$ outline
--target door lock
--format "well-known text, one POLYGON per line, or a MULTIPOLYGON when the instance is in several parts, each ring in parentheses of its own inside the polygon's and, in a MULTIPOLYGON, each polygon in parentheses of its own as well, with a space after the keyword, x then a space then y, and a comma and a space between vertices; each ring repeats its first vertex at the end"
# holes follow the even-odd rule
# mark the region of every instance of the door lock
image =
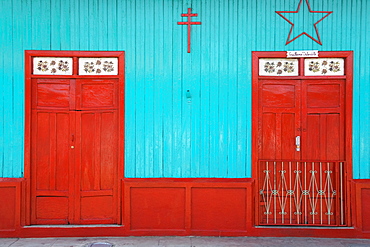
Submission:
POLYGON ((295 140, 296 150, 296 151, 300 151, 300 136, 296 136, 295 140))

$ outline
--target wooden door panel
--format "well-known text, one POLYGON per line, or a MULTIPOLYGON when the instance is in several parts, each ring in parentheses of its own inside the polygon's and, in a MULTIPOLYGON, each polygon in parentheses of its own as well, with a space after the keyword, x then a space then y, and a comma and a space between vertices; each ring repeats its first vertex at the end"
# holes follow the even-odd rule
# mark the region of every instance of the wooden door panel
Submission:
POLYGON ((34 112, 34 121, 37 122, 37 129, 33 133, 34 136, 33 141, 38 145, 34 145, 33 154, 33 161, 35 165, 33 170, 37 179, 36 184, 36 190, 59 191, 68 191, 69 181, 69 162, 70 120, 69 112, 53 112, 49 113, 45 112, 34 112))
POLYGON ((117 223, 116 216, 116 200, 113 195, 99 195, 95 196, 82 196, 80 206, 81 204, 80 215, 80 223, 85 224, 112 224, 117 223))
POLYGON ((320 115, 318 114, 312 114, 307 116, 307 128, 306 133, 303 133, 302 140, 303 159, 312 160, 320 160, 320 149, 323 148, 322 144, 325 144, 320 141, 322 138, 322 136, 320 136, 320 115))
POLYGON ((113 179, 116 174, 117 150, 118 150, 117 121, 117 111, 107 111, 105 112, 79 112, 77 118, 81 122, 77 122, 79 131, 78 136, 81 142, 80 150, 81 178, 81 190, 84 191, 107 189, 112 189, 114 185, 113 179))
POLYGON ((76 109, 79 110, 104 109, 117 109, 118 105, 118 80, 112 79, 82 79, 77 81, 76 92, 76 109))
POLYGON ((76 161, 79 166, 76 171, 80 182, 79 191, 75 192, 79 195, 79 216, 76 220, 87 224, 99 222, 110 223, 117 223, 117 218, 116 211, 118 205, 117 182, 118 138, 117 133, 118 127, 117 111, 113 110, 112 111, 90 112, 85 111, 77 112, 77 135, 80 145, 76 148, 77 154, 76 161))
POLYGON ((344 120, 343 122, 344 117, 339 114, 327 114, 327 128, 326 133, 327 139, 326 143, 327 145, 327 160, 343 160, 345 159, 344 152, 344 120))
POLYGON ((293 81, 293 83, 289 83, 282 81, 264 81, 262 85, 262 107, 283 108, 296 108, 296 86, 293 81))
POLYGON ((336 108, 340 107, 341 99, 341 85, 336 83, 328 83, 328 81, 324 81, 322 85, 320 82, 322 81, 309 82, 311 81, 306 81, 307 86, 306 91, 307 95, 306 100, 307 98, 307 108, 336 108))
POLYGON ((70 175, 69 169, 70 161, 70 152, 69 148, 70 136, 70 116, 69 112, 53 112, 33 111, 33 125, 36 127, 32 133, 33 148, 32 151, 32 174, 35 179, 32 180, 32 203, 35 210, 32 214, 32 219, 33 223, 64 224, 68 224, 68 216, 63 212, 68 211, 69 205, 69 197, 70 175), (51 201, 55 201, 55 205, 52 205, 51 201))
POLYGON ((281 119, 282 117, 281 124, 281 155, 279 159, 288 160, 296 159, 300 157, 300 153, 296 150, 295 142, 296 132, 296 115, 293 113, 288 113, 284 114, 281 114, 281 119))
POLYGON ((94 113, 84 113, 82 114, 78 114, 77 121, 81 120, 81 125, 77 124, 77 131, 81 130, 80 135, 78 132, 77 134, 79 142, 76 146, 78 152, 78 156, 77 165, 80 166, 80 182, 81 190, 93 190, 98 189, 99 181, 94 181, 100 177, 94 175, 95 173, 99 174, 98 160, 99 158, 100 150, 94 150, 99 147, 95 135, 98 134, 96 128, 101 126, 96 126, 96 121, 94 113))
POLYGON ((284 159, 300 159, 300 152, 295 149, 295 137, 299 135, 300 125, 300 80, 261 80, 259 90, 260 98, 260 102, 259 106, 260 110, 259 123, 260 134, 259 139, 259 158, 265 160, 275 159, 279 160, 284 159))
POLYGON ((65 79, 32 79, 32 87, 34 98, 33 96, 32 107, 34 109, 62 109, 66 110, 70 109, 71 103, 71 91, 72 89, 70 83, 71 80, 65 79))
POLYGON ((345 94, 344 90, 345 82, 344 80, 302 80, 302 119, 303 123, 302 144, 302 158, 306 160, 319 160, 328 161, 335 160, 337 161, 344 160, 345 132, 344 122, 345 106, 345 94))
POLYGON ((276 114, 274 113, 264 113, 262 117, 261 129, 262 141, 260 144, 261 147, 260 147, 262 151, 260 155, 261 159, 274 159, 276 155, 276 114))
POLYGON ((113 111, 109 112, 104 112, 100 114, 101 122, 100 151, 101 149, 100 160, 101 171, 100 184, 100 188, 103 190, 113 189, 116 185, 117 177, 118 148, 118 117, 117 111, 113 111))
POLYGON ((325 161, 330 160, 343 160, 343 154, 341 146, 343 142, 341 132, 344 130, 341 130, 341 118, 340 114, 331 113, 333 114, 309 114, 307 117, 307 130, 304 134, 302 139, 303 141, 302 145, 303 159, 308 160, 321 160, 325 161))
POLYGON ((262 146, 262 155, 261 159, 279 159, 294 159, 297 155, 295 148, 295 141, 296 117, 294 113, 287 113, 283 114, 279 113, 264 113, 262 117, 261 127, 262 135, 261 148, 262 146))
POLYGON ((37 196, 36 199, 36 203, 35 207, 36 209, 35 215, 36 219, 33 222, 33 224, 69 224, 69 199, 66 195, 65 197, 61 196, 37 196))

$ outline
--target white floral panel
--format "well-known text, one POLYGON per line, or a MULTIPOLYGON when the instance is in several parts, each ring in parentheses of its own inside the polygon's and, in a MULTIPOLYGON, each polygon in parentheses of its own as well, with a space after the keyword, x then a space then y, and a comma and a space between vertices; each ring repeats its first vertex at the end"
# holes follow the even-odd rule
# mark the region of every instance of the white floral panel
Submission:
POLYGON ((118 73, 118 58, 79 58, 79 75, 117 75, 118 73))
POLYGON ((315 59, 305 59, 305 75, 308 76, 335 76, 335 75, 339 76, 344 75, 344 59, 342 58, 319 58, 315 59))
POLYGON ((73 71, 73 59, 69 57, 34 57, 33 60, 33 74, 38 75, 72 75, 73 71))
POLYGON ((299 72, 298 69, 298 59, 290 59, 270 58, 263 58, 259 59, 259 75, 262 76, 298 76, 299 72))

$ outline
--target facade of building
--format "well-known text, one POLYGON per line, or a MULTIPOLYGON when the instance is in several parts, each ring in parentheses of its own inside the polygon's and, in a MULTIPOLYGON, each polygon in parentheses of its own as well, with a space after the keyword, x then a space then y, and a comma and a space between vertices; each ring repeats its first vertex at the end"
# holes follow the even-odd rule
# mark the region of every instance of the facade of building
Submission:
POLYGON ((0 0, 0 83, 1 87, 0 142, 0 237, 174 235, 255 236, 370 237, 370 219, 366 212, 370 199, 370 85, 370 30, 370 2, 366 0, 134 0, 27 0, 0 0))

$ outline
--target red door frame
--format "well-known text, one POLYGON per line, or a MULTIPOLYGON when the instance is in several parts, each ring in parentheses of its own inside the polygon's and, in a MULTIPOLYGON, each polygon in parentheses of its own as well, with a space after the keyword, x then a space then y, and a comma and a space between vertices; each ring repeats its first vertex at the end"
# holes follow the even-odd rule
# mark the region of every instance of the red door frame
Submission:
POLYGON ((25 133, 24 168, 25 186, 23 190, 24 195, 22 204, 25 205, 22 209, 22 214, 21 225, 30 225, 31 221, 31 146, 32 102, 32 79, 36 78, 81 79, 96 79, 107 78, 118 79, 119 88, 118 91, 118 138, 119 142, 118 153, 118 172, 116 184, 118 191, 117 210, 118 224, 121 224, 122 220, 122 212, 121 208, 122 202, 121 181, 124 176, 124 107, 125 70, 124 51, 55 51, 33 50, 26 50, 25 53, 25 133), (33 57, 73 57, 73 71, 72 75, 32 75, 33 57), (78 75, 78 58, 82 57, 114 57, 118 58, 118 75, 78 75))
MULTIPOLYGON (((286 58, 287 52, 283 51, 277 51, 273 52, 267 51, 254 51, 252 54, 252 176, 258 185, 258 169, 257 165, 259 157, 258 156, 258 123, 259 95, 258 93, 259 79, 268 79, 307 80, 314 79, 312 80, 337 79, 341 79, 346 81, 345 92, 345 127, 345 154, 347 181, 347 192, 346 210, 348 226, 352 226, 351 217, 351 198, 352 162, 352 112, 353 90, 353 51, 319 51, 319 58, 341 58, 345 59, 344 68, 345 68, 345 72, 343 76, 304 76, 304 58, 299 58, 299 76, 259 76, 259 58, 286 58)), ((258 223, 259 198, 258 186, 255 186, 255 203, 254 222, 256 226, 258 223)))

